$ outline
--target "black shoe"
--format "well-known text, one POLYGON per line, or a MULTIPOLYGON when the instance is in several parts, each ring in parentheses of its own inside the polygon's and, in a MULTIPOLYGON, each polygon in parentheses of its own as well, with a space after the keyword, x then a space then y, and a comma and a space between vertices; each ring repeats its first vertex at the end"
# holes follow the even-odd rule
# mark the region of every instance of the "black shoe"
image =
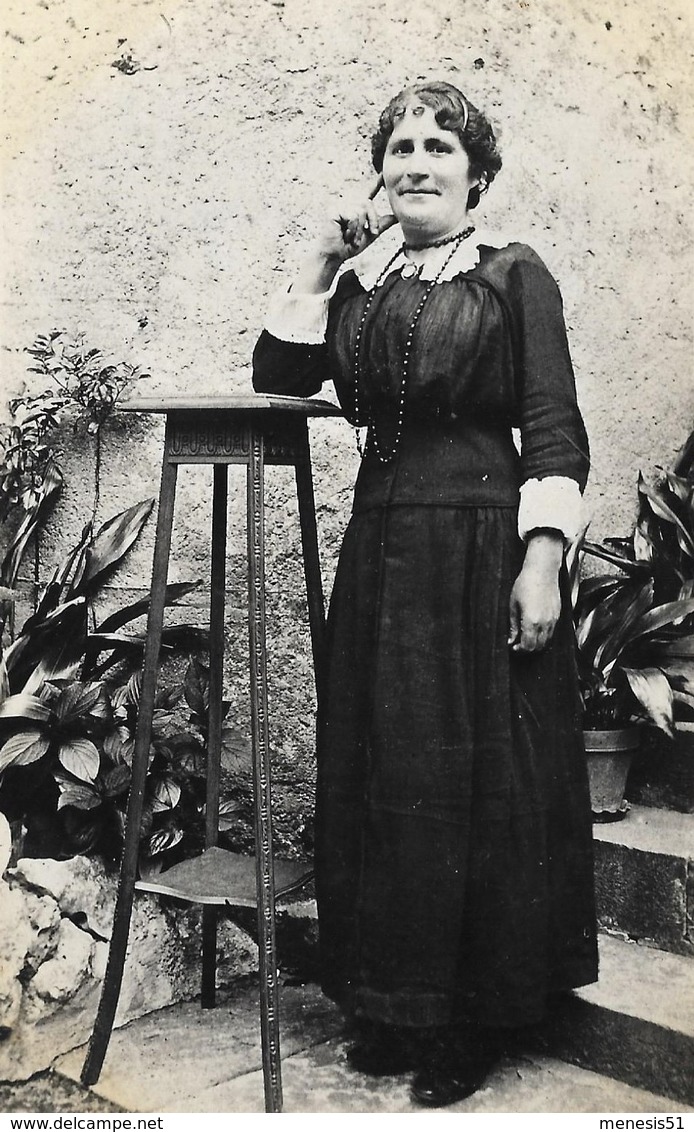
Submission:
POLYGON ((466 1071, 445 1068, 427 1067, 417 1072, 411 1087, 411 1093, 414 1100, 425 1107, 446 1107, 471 1096, 483 1085, 487 1075, 487 1071, 478 1074, 470 1074, 466 1071))
POLYGON ((440 1046, 431 1051, 424 1065, 415 1076, 410 1089, 414 1100, 427 1107, 446 1107, 471 1096, 481 1088, 499 1058, 499 1049, 490 1042, 482 1040, 477 1048, 460 1051, 449 1047, 443 1050, 440 1046))

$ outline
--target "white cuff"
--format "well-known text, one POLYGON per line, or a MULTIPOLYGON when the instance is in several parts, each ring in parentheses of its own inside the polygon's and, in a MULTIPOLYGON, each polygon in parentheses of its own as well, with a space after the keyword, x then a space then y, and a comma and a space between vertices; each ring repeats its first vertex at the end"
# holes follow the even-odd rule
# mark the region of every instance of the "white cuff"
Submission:
POLYGON ((518 519, 519 536, 524 540, 534 528, 549 528, 559 530, 568 542, 573 541, 577 536, 581 527, 582 509, 582 498, 578 483, 571 478, 559 476, 549 476, 542 479, 530 479, 521 486, 518 519))
POLYGON ((265 323, 265 329, 276 338, 286 342, 314 345, 322 344, 325 340, 330 292, 317 294, 283 290, 272 297, 265 323))

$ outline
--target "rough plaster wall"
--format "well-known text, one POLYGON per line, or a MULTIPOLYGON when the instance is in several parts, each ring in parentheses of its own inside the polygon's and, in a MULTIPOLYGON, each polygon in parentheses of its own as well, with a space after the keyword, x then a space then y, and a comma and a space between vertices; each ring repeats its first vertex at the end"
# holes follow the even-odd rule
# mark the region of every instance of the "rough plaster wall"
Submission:
MULTIPOLYGON (((418 77, 445 76, 460 85, 498 124, 505 164, 484 205, 483 220, 535 245, 561 283, 580 394, 592 442, 594 468, 587 498, 595 535, 627 532, 634 513, 636 472, 670 459, 694 421, 692 372, 692 233, 690 207, 694 177, 694 84, 691 79, 694 21, 690 0, 391 0, 249 0, 7 0, 3 8, 5 255, 3 387, 7 396, 24 387, 27 346, 36 333, 61 325, 153 373, 146 392, 247 389, 250 354, 266 301, 333 195, 361 196, 371 181, 367 140, 382 105, 395 90, 418 77), (127 76, 110 64, 128 50, 143 68, 127 76)), ((275 701, 273 725, 289 841, 309 801, 312 700, 290 475, 274 468, 269 477, 269 583, 275 701)), ((99 515, 156 492, 161 434, 157 423, 121 418, 109 425, 102 452, 99 515)), ((316 425, 314 453, 326 587, 347 513, 357 458, 347 425, 316 425)), ((94 495, 95 457, 92 439, 70 440, 65 453, 66 489, 38 553, 44 569, 86 519, 94 495)), ((190 469, 181 478, 171 578, 207 576, 208 476, 190 469)), ((240 503, 230 509, 230 695, 243 716, 246 703, 243 611, 245 545, 240 503)), ((122 571, 110 600, 147 585, 152 532, 122 571)))

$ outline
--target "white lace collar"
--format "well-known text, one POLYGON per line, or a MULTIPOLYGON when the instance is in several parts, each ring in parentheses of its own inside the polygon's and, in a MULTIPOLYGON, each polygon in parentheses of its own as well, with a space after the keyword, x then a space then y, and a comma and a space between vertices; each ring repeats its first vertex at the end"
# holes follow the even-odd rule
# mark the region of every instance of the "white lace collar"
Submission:
MULTIPOLYGON (((385 233, 369 248, 344 264, 344 271, 353 270, 365 290, 371 290, 403 241, 401 229, 396 225, 385 233)), ((480 261, 480 246, 488 246, 498 249, 506 247, 512 241, 502 234, 480 227, 458 246, 440 277, 438 282, 446 282, 476 267, 480 261)), ((435 278, 450 249, 446 246, 436 250, 438 254, 422 267, 420 279, 430 280, 435 278)), ((402 251, 392 264, 392 271, 400 270, 408 260, 402 251)))

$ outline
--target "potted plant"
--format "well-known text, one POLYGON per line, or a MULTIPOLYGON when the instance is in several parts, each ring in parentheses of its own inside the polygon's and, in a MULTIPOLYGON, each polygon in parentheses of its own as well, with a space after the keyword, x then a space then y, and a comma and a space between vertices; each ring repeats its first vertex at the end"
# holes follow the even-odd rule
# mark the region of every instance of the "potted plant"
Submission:
POLYGON ((584 710, 584 725, 594 817, 598 821, 618 820, 629 810, 623 792, 631 760, 640 740, 639 723, 650 722, 672 740, 676 725, 694 717, 694 437, 692 433, 671 470, 664 470, 653 484, 639 476, 640 511, 631 539, 607 539, 599 545, 581 538, 572 549, 568 560, 572 578, 578 667, 584 710), (609 573, 580 577, 585 554, 609 563, 614 569, 609 573))

